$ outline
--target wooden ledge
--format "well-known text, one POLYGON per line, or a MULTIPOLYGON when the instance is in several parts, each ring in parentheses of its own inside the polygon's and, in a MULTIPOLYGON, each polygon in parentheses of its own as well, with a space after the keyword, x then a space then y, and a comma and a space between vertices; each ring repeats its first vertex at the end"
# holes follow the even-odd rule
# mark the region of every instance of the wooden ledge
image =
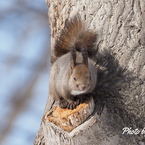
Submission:
POLYGON ((92 97, 89 97, 85 102, 76 107, 77 108, 72 110, 70 109, 63 109, 59 107, 56 106, 50 110, 50 111, 45 114, 42 120, 44 121, 42 122, 49 122, 47 121, 54 123, 55 125, 68 132, 70 132, 85 121, 92 113, 94 111, 94 107, 95 107, 94 101, 92 97))

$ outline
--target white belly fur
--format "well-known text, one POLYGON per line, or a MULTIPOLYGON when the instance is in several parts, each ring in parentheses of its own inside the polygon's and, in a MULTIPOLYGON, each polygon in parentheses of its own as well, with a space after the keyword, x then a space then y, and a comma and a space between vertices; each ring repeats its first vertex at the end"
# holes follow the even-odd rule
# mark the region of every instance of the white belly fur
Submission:
POLYGON ((71 93, 73 95, 78 95, 82 94, 86 92, 86 90, 82 91, 80 91, 72 90, 71 93))

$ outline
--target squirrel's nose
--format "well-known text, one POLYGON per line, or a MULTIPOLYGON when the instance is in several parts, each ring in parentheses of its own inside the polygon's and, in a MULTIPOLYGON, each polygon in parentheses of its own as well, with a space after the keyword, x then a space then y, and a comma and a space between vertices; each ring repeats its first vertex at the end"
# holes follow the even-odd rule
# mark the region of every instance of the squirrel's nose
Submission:
POLYGON ((82 86, 81 89, 84 90, 88 87, 85 86, 82 86))

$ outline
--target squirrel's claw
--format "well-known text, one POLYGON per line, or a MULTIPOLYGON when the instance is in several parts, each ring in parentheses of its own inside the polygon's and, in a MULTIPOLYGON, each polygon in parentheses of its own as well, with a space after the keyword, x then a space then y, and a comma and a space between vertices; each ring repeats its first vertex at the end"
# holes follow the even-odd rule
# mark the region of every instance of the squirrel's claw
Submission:
POLYGON ((83 97, 80 97, 78 98, 74 101, 70 102, 67 107, 69 109, 74 109, 79 105, 84 102, 83 97))
POLYGON ((78 105, 84 102, 84 96, 78 96, 77 100, 75 101, 78 102, 80 103, 78 105))
POLYGON ((72 110, 76 108, 77 104, 74 100, 73 102, 69 103, 67 107, 67 108, 72 110))

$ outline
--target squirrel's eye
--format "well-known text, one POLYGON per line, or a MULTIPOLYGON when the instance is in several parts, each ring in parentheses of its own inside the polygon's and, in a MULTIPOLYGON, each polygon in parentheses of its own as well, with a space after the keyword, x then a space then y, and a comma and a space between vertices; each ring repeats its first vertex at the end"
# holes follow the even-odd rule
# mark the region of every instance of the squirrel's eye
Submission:
POLYGON ((74 76, 74 81, 76 81, 76 78, 74 76))

